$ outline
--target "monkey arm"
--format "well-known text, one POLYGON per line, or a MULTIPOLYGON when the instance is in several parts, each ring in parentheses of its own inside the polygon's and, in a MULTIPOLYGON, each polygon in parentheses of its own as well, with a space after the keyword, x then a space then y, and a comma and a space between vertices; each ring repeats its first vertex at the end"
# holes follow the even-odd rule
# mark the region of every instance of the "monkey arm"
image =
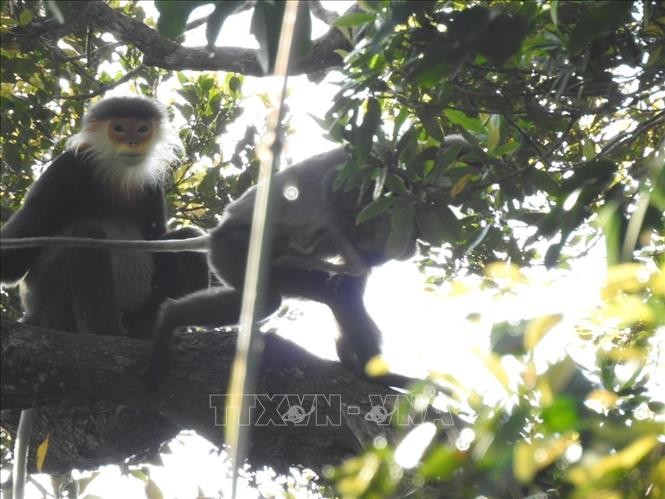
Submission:
MULTIPOLYGON (((73 171, 77 160, 72 153, 64 153, 55 160, 33 184, 25 198, 22 207, 13 214, 0 230, 0 238, 16 238, 46 236, 54 234, 62 225, 67 216, 67 207, 71 206, 71 200, 62 199, 63 191, 75 197, 77 181, 73 177, 73 171)), ((39 251, 36 247, 22 249, 2 249, 0 256, 2 261, 1 270, 1 282, 7 282, 15 281, 23 277, 33 264, 39 251)))
POLYGON ((327 232, 332 242, 344 260, 345 264, 350 269, 346 274, 359 276, 367 274, 370 269, 365 260, 358 250, 355 244, 343 233, 335 222, 332 221, 327 224, 327 232))

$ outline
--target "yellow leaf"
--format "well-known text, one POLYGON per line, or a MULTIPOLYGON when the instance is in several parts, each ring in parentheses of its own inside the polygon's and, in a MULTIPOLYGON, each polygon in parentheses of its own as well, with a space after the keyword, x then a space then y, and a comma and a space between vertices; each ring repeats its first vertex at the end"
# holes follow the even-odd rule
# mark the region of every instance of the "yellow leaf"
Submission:
POLYGON ((621 325, 625 326, 639 322, 651 323, 654 319, 654 314, 652 309, 643 302, 642 298, 630 295, 623 295, 613 300, 597 311, 598 319, 603 320, 612 319, 619 320, 621 325))
POLYGON ((488 353, 490 354, 484 356, 483 361, 486 366, 499 382, 502 384, 506 391, 509 391, 509 378, 505 370, 501 364, 499 356, 493 353, 488 353))
POLYGON ((348 475, 336 482, 337 490, 345 497, 357 497, 362 495, 367 489, 371 483, 379 469, 380 465, 380 460, 373 454, 366 454, 366 455, 349 459, 342 464, 340 471, 343 475, 348 475))
POLYGON ((515 477, 522 483, 529 483, 533 478, 537 472, 548 466, 558 459, 566 450, 570 445, 578 441, 579 435, 574 432, 570 432, 560 437, 552 439, 533 441, 530 443, 522 441, 517 444, 514 450, 513 465, 513 472, 515 477))
POLYGON ((635 292, 644 288, 647 283, 650 276, 650 272, 644 265, 636 263, 623 263, 625 264, 616 265, 609 268, 604 289, 602 291, 602 297, 606 300, 612 298, 618 291, 631 292, 635 292))
POLYGON ((489 277, 495 279, 503 279, 507 280, 512 284, 526 283, 527 279, 521 271, 519 267, 511 263, 499 262, 495 262, 485 266, 485 274, 489 277))
POLYGON ((653 291, 657 295, 665 296, 665 268, 662 268, 652 276, 649 286, 653 291))
POLYGON ((604 389, 596 389, 589 393, 585 401, 585 402, 590 403, 590 407, 600 406, 598 408, 602 410, 608 410, 615 407, 616 404, 619 399, 619 397, 614 393, 604 389))
POLYGON ((49 444, 49 440, 50 434, 47 434, 46 438, 41 442, 37 448, 36 453, 36 465, 37 471, 41 473, 43 469, 44 463, 47 455, 49 444))
POLYGON ((473 174, 469 173, 460 178, 455 184, 451 190, 451 195, 452 197, 456 197, 465 187, 468 183, 473 174))
POLYGON ((530 321, 525 331, 524 340, 524 347, 526 351, 532 350, 549 331, 562 320, 563 316, 562 314, 552 314, 554 315, 541 316, 530 321))
POLYGON ((577 486, 582 486, 598 480, 610 473, 619 470, 627 470, 631 469, 659 444, 656 436, 652 435, 642 437, 617 453, 596 460, 592 462, 579 465, 573 468, 568 472, 567 477, 570 482, 577 486))
POLYGON ((380 355, 376 355, 369 360, 365 366, 365 372, 368 376, 372 377, 376 377, 385 375, 389 373, 390 371, 389 367, 384 357, 380 355))

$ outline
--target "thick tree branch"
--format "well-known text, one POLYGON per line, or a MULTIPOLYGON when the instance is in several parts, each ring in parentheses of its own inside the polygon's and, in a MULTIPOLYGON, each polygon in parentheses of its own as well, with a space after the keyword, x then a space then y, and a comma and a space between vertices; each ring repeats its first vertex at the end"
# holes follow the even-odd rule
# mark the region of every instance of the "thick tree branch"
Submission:
MULTIPOLYGON (((154 66, 172 70, 218 70, 235 72, 255 76, 264 76, 257 61, 256 50, 236 47, 220 47, 211 52, 206 47, 184 47, 164 37, 145 24, 129 17, 100 1, 91 2, 85 17, 102 30, 112 33, 118 39, 136 46, 144 55, 143 63, 147 66, 154 66)), ((316 73, 342 64, 342 58, 334 51, 338 49, 350 50, 351 46, 338 29, 332 28, 328 33, 314 41, 310 55, 291 64, 290 74, 316 73)))
MULTIPOLYGON (((70 334, 2 321, 1 398, 3 410, 40 406, 41 423, 31 445, 36 445, 47 434, 51 434, 45 472, 62 471, 69 467, 90 468, 138 454, 144 456, 155 452, 163 441, 173 436, 179 428, 193 429, 217 445, 223 445, 223 405, 237 336, 232 333, 184 334, 178 336, 174 346, 171 372, 158 394, 146 394, 140 375, 150 350, 150 343, 121 337, 70 334)), ((265 347, 254 398, 256 402, 250 420, 253 427, 249 454, 251 463, 281 469, 298 463, 319 470, 325 464, 336 463, 359 450, 369 436, 381 433, 391 438, 392 429, 386 425, 378 425, 364 418, 376 404, 396 392, 373 385, 342 368, 339 363, 320 359, 276 335, 265 335, 265 347), (307 412, 314 408, 313 414, 300 425, 282 418, 295 403, 307 412), (288 399, 279 394, 293 394, 288 399)), ((3 426, 13 427, 14 415, 3 413, 3 426)), ((384 403, 389 412, 395 401, 394 397, 384 403)))

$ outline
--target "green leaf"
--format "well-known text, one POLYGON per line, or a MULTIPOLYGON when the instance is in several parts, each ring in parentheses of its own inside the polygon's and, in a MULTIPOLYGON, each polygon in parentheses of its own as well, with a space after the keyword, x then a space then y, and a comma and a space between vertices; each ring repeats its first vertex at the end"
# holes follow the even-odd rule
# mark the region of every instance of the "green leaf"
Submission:
POLYGON ((207 22, 206 31, 206 37, 208 48, 212 48, 215 44, 216 40, 227 17, 237 11, 245 2, 244 0, 226 0, 221 2, 216 2, 215 9, 210 15, 207 22))
POLYGON ((370 97, 367 101, 367 109, 362 123, 357 132, 356 153, 356 159, 360 167, 365 165, 372 149, 373 137, 381 121, 381 110, 380 105, 377 99, 370 97))
POLYGON ((403 179, 399 176, 393 173, 389 173, 386 177, 385 181, 385 185, 390 191, 400 195, 405 195, 408 191, 405 184, 403 179))
POLYGON ((188 17, 193 10, 202 5, 210 3, 209 1, 204 1, 194 0, 190 1, 176 0, 155 0, 154 4, 156 8, 160 13, 157 25, 158 31, 163 35, 174 40, 184 33, 188 17))
POLYGON ((259 45, 257 53, 257 58, 260 65, 265 74, 269 74, 272 70, 274 63, 277 51, 282 20, 285 6, 285 2, 258 2, 254 8, 254 12, 252 16, 250 31, 255 37, 259 45))
POLYGON ((338 18, 332 24, 337 27, 352 27, 367 23, 372 21, 375 19, 375 15, 361 12, 356 12, 345 15, 338 18))
POLYGON ((387 197, 384 196, 379 198, 365 206, 358 214, 356 218, 356 224, 360 224, 380 215, 393 205, 397 199, 395 196, 387 197))
POLYGON ((291 60, 298 60, 303 58, 309 54, 312 48, 311 33, 311 19, 309 2, 300 2, 298 8, 298 16, 293 37, 291 56, 291 60))
POLYGON ((463 464, 465 455, 453 448, 449 448, 441 445, 435 448, 426 458, 418 471, 425 478, 437 480, 446 480, 463 464))
POLYGON ((500 115, 492 114, 486 125, 487 131, 487 143, 488 151, 490 154, 494 152, 500 140, 501 134, 501 123, 502 119, 500 115))
POLYGON ((473 118, 469 117, 462 111, 451 109, 445 109, 444 113, 448 120, 454 124, 456 124, 467 130, 479 133, 484 133, 484 128, 482 124, 478 118, 473 118))
POLYGON ((423 239, 433 245, 438 246, 446 242, 454 242, 458 240, 461 234, 461 226, 457 218, 450 208, 446 205, 442 205, 437 207, 427 207, 419 211, 417 218, 417 226, 423 239))
POLYGON ((21 26, 25 26, 29 24, 32 20, 34 16, 32 11, 28 9, 26 9, 21 12, 19 16, 19 23, 21 26))
POLYGON ((577 410, 577 404, 568 396, 563 395, 557 397, 552 404, 542 410, 542 416, 544 425, 550 433, 563 432, 571 430, 579 429, 580 419, 577 410))
POLYGON ((401 197, 392 210, 390 223, 391 229, 386 246, 386 253, 391 258, 398 259, 402 259, 408 256, 414 244, 413 232, 414 226, 414 211, 413 202, 409 199, 401 197))
POLYGON ((444 139, 444 135, 442 127, 438 120, 439 113, 428 107, 424 107, 418 110, 417 115, 429 136, 440 143, 443 143, 444 139))

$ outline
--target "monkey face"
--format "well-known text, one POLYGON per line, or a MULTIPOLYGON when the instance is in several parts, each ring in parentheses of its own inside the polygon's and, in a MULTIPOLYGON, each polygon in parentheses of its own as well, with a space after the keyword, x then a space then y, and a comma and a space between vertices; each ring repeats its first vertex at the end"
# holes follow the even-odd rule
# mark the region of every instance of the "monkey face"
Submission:
POLYGON ((141 163, 148 152, 155 130, 155 123, 151 120, 132 118, 126 118, 122 119, 113 119, 108 122, 107 132, 109 140, 118 156, 122 158, 125 162, 132 165, 136 165, 141 163))

